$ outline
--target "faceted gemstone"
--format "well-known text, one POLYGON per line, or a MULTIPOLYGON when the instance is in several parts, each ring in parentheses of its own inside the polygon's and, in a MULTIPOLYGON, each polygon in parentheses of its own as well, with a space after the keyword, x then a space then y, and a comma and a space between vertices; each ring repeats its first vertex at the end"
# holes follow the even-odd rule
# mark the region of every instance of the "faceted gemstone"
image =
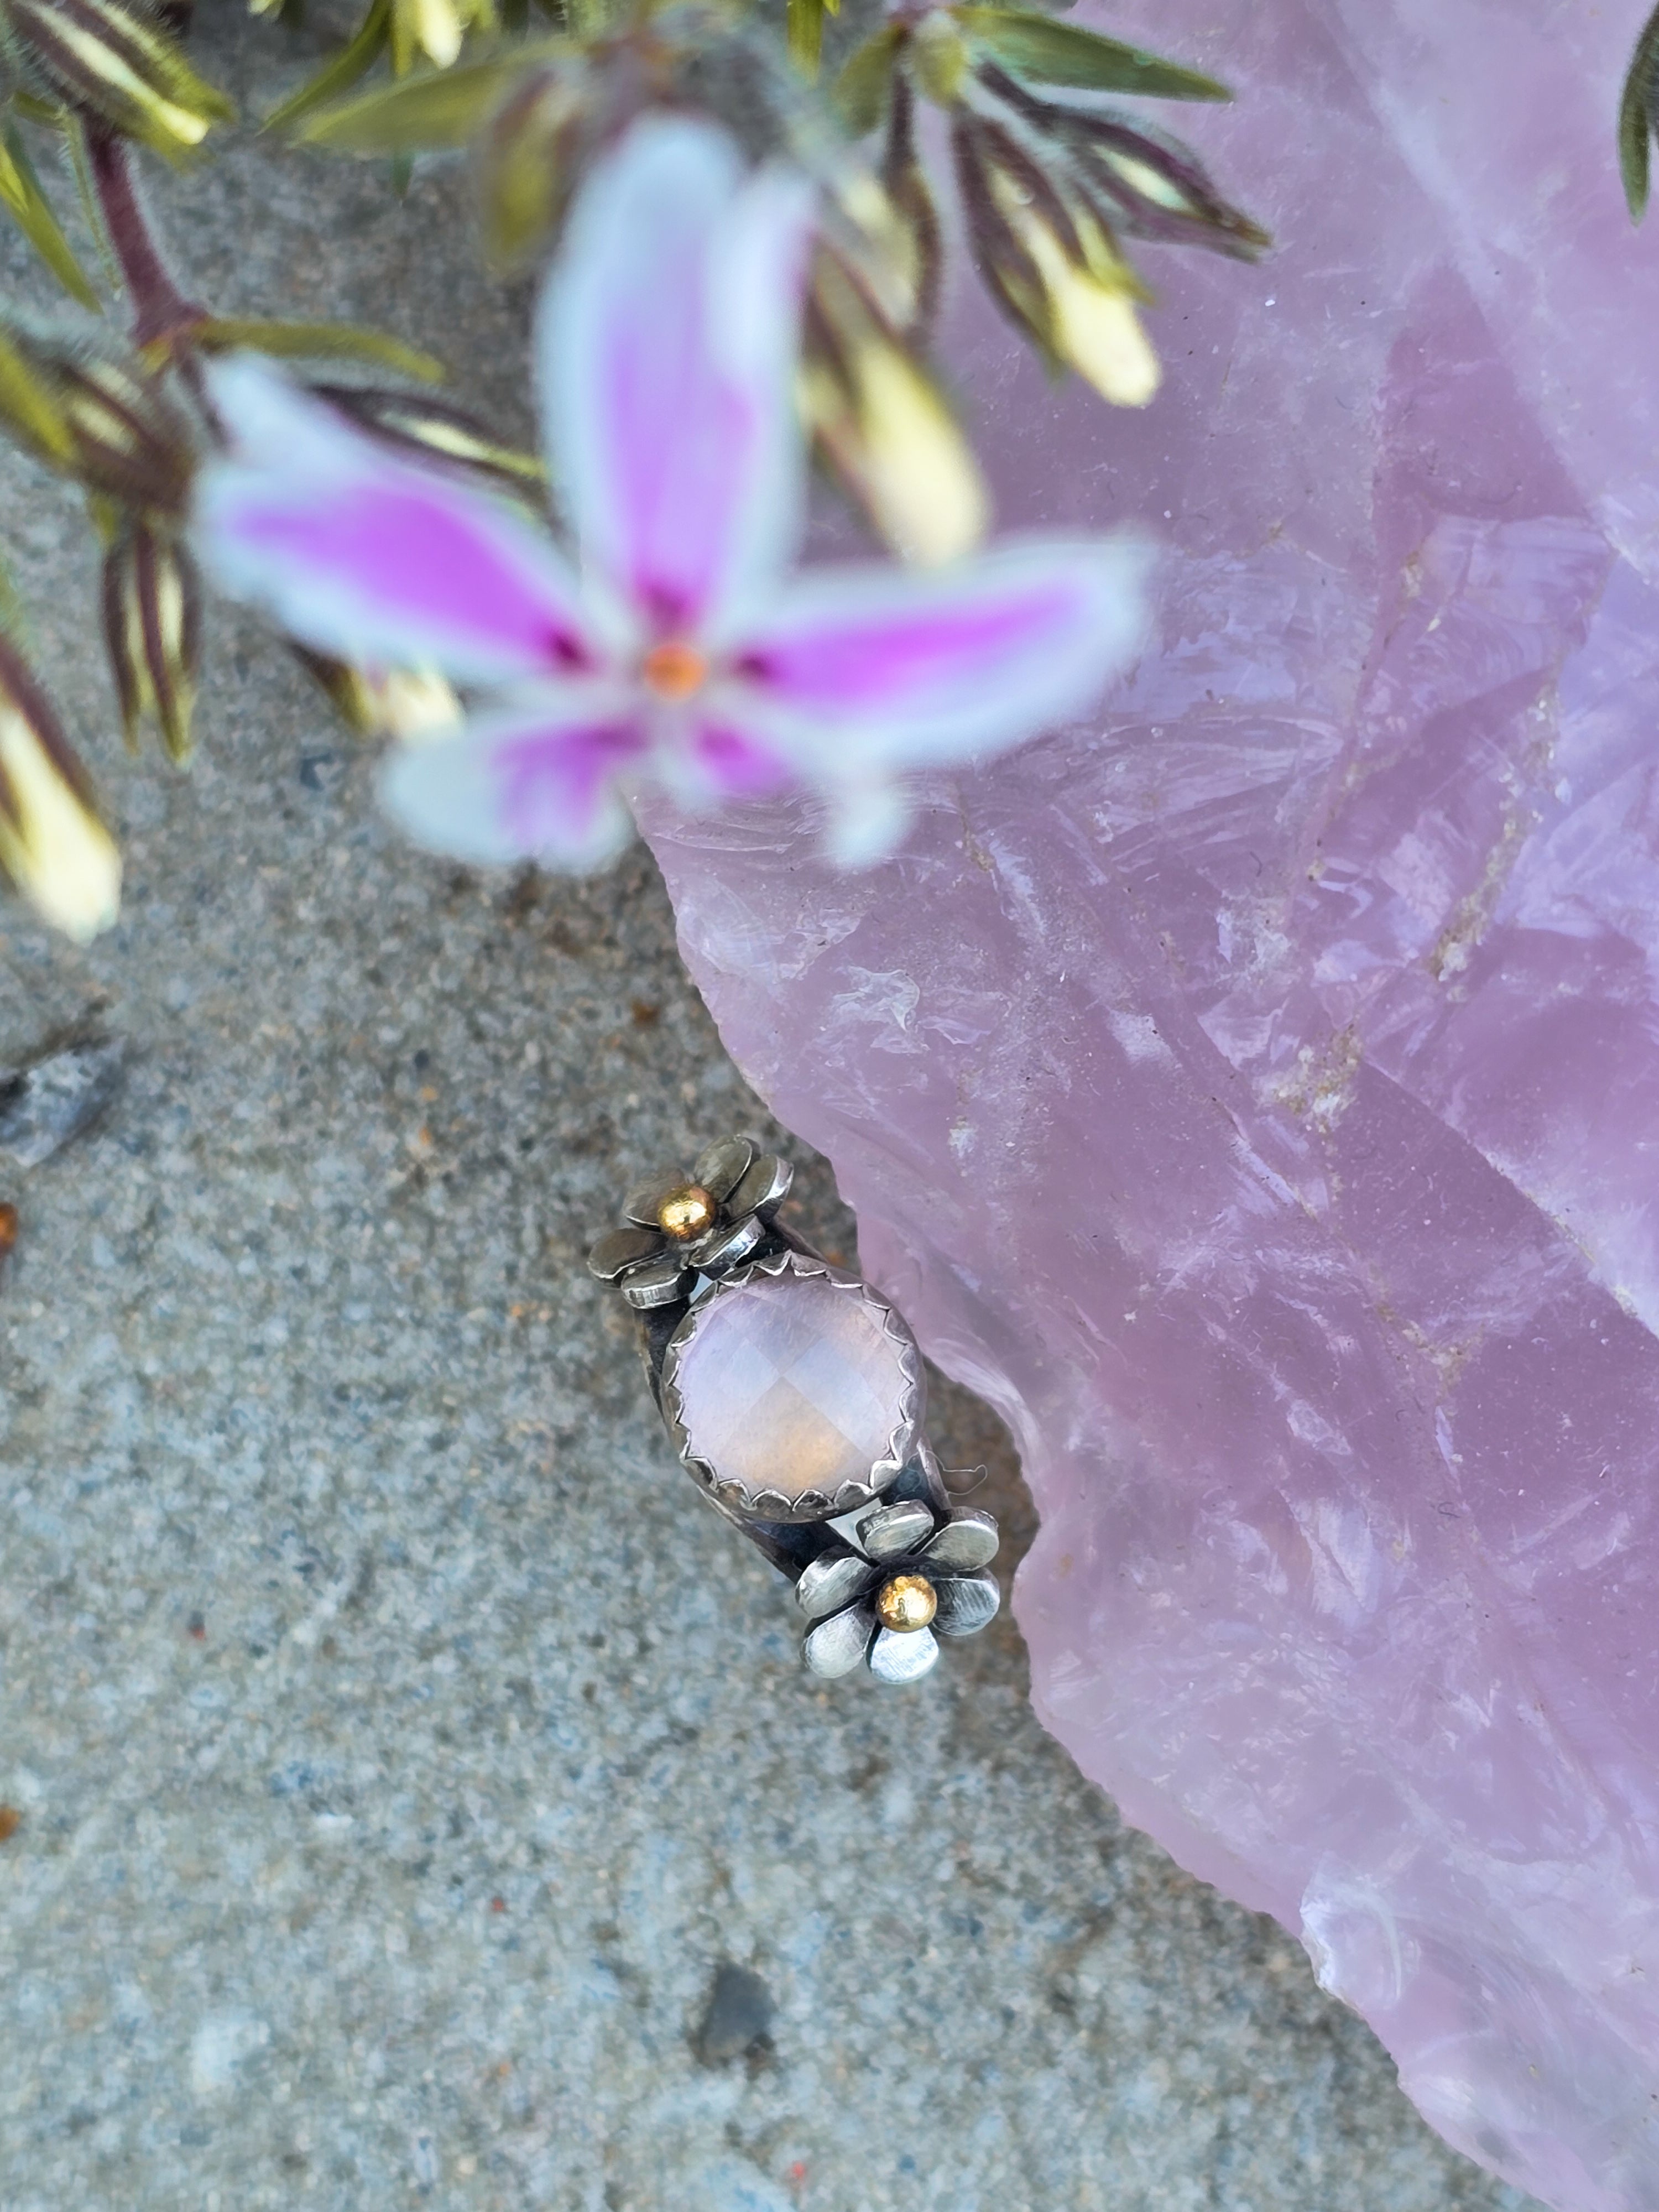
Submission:
POLYGON ((699 1315, 678 1368, 681 1419, 693 1449, 722 1479, 740 1480, 751 1492, 771 1488, 794 1500, 811 1489, 831 1495, 848 1480, 867 1480, 902 1416, 906 1383, 899 1349, 867 1301, 818 1277, 786 1273, 720 1291, 699 1315))
POLYGON ((1052 388, 989 314, 960 310, 944 353, 968 390, 1006 527, 1140 523, 1163 540, 1158 632, 1133 677, 1092 715, 975 773, 927 780, 903 852, 862 874, 824 864, 813 809, 787 803, 651 825, 690 963, 735 1058, 780 1119, 825 1152, 860 1219, 860 1255, 942 1365, 990 1396, 1014 1429, 1042 1525, 1017 1584, 1038 1710, 1090 1773, 1189 1868, 1283 1920, 1396 2054, 1404 2087, 1454 2142, 1565 2212, 1659 2207, 1659 213, 1630 225, 1612 145, 1620 75, 1645 8, 1492 0, 1085 0, 1077 18, 1208 68, 1237 91, 1233 106, 1171 116, 1281 245, 1260 270, 1141 247, 1170 374, 1145 413, 1109 410, 1075 382, 1052 388))

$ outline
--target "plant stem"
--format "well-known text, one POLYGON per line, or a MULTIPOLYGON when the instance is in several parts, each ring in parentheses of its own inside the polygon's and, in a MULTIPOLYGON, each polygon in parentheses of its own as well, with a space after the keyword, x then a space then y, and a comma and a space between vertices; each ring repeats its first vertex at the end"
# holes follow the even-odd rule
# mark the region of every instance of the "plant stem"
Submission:
POLYGON ((129 149, 122 139, 95 125, 88 125, 86 135, 89 167, 102 221, 133 306, 133 342, 140 348, 179 337, 204 318, 205 310, 185 298, 175 285, 152 236, 135 187, 129 149))

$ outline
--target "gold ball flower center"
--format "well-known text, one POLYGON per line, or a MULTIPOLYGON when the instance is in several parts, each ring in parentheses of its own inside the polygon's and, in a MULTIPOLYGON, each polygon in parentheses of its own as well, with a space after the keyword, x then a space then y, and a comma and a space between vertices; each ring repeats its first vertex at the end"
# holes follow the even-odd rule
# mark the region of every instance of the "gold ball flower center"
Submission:
POLYGON ((701 1236, 714 1225, 719 1207, 709 1192, 700 1185, 690 1184, 672 1193, 663 1200, 658 1210, 658 1223, 663 1232, 674 1240, 686 1243, 701 1236))
POLYGON ((702 686, 708 673, 708 663, 696 648, 683 641, 669 640, 659 643, 647 653, 641 665, 641 677, 647 687, 665 700, 676 702, 688 698, 702 686))
POLYGON ((883 1626, 896 1632, 913 1632, 927 1627, 936 1615, 938 1601, 933 1585, 922 1575, 906 1574, 892 1577, 878 1590, 874 1602, 876 1613, 883 1626))

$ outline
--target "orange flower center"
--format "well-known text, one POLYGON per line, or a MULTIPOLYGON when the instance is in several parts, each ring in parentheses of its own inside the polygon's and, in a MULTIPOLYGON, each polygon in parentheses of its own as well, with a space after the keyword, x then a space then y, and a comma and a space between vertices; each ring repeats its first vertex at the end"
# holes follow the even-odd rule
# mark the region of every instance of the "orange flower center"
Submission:
POLYGON ((669 640, 654 646, 644 658, 641 672, 647 686, 666 700, 676 702, 687 698, 702 684, 709 671, 706 659, 694 647, 681 641, 669 640))

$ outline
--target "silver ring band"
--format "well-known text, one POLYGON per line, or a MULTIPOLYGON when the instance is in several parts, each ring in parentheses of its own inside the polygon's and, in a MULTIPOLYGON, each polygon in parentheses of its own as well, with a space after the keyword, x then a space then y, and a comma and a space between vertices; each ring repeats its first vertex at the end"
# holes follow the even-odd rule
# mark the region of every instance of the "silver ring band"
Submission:
POLYGON ((1000 1585, 988 1570, 1000 1538, 990 1514, 955 1505, 923 1427, 927 1382, 921 1352, 904 1319, 873 1286, 830 1262, 775 1218, 792 1180, 788 1164, 745 1137, 727 1137, 707 1147, 688 1176, 658 1176, 628 1195, 623 1224, 594 1244, 588 1264, 633 1310, 652 1392, 681 1463, 704 1498, 792 1583, 807 1668, 827 1679, 866 1668, 886 1683, 916 1680, 933 1669, 944 1639, 971 1636, 1000 1609, 1000 1585))

